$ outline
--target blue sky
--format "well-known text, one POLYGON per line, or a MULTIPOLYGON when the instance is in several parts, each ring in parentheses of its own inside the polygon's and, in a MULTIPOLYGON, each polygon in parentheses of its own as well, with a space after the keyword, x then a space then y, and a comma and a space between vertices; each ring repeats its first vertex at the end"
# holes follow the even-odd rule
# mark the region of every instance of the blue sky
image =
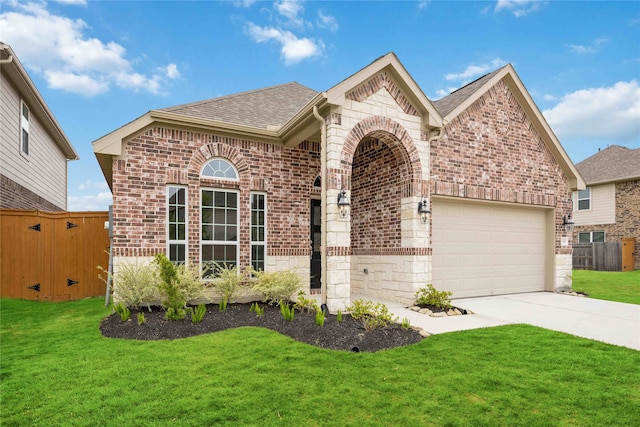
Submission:
POLYGON ((640 148, 640 1, 597 2, 508 0, 488 1, 250 1, 22 1, 0 0, 0 40, 12 46, 82 159, 69 163, 69 210, 106 210, 112 198, 92 150, 91 142, 154 109, 295 81, 322 92, 388 52, 394 51, 429 99, 435 100, 506 63, 511 63, 575 164, 611 144, 640 148))

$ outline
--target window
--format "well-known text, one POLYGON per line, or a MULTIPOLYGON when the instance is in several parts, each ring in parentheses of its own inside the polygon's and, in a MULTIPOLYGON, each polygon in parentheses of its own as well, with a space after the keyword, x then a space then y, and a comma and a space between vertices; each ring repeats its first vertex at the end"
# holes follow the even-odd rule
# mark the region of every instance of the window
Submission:
POLYGON ((605 240, 605 235, 604 231, 596 231, 592 232, 580 232, 578 236, 578 239, 579 243, 585 243, 604 242, 605 240))
POLYGON ((266 240, 266 194, 252 193, 251 196, 251 265, 256 271, 265 270, 266 240))
POLYGON ((202 170, 201 176, 205 177, 228 180, 238 180, 238 176, 237 172, 231 163, 224 159, 218 158, 213 159, 206 163, 202 170))
POLYGON ((201 194, 201 254, 203 269, 203 278, 211 278, 215 276, 215 265, 231 267, 238 265, 238 195, 237 191, 202 189, 201 194))
POLYGON ((585 190, 579 190, 578 193, 578 210, 589 210, 590 208, 590 188, 586 188, 585 190))
POLYGON ((178 264, 186 262, 186 188, 169 186, 168 189, 167 209, 168 239, 167 238, 168 246, 169 259, 173 262, 178 264))
POLYGON ((30 134, 29 132, 30 112, 28 107, 23 101, 21 104, 21 152, 26 155, 30 154, 29 153, 29 138, 30 134))

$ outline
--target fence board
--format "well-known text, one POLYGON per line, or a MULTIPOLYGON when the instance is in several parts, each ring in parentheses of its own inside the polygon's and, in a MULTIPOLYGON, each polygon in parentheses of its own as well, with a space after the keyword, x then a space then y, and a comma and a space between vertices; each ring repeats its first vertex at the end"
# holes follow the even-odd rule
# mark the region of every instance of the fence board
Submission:
POLYGON ((59 301, 104 295, 105 285, 98 277, 97 265, 107 266, 109 242, 108 231, 104 229, 104 222, 108 220, 108 212, 63 212, 57 213, 0 209, 0 297, 6 297, 53 301, 59 301), (28 228, 40 224, 40 231, 28 228), (68 221, 77 227, 67 228, 68 221), (78 282, 69 286, 68 279, 78 282), (39 285, 39 289, 34 289, 35 285, 39 285))
POLYGON ((600 271, 622 271, 622 241, 614 242, 580 243, 573 245, 573 269, 586 269, 600 271))

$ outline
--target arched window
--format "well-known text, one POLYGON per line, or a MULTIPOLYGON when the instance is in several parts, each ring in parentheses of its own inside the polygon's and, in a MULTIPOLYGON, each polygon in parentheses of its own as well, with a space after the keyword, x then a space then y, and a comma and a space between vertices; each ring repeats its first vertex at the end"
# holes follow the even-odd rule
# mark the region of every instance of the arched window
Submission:
POLYGON ((315 189, 316 188, 321 188, 321 178, 319 175, 315 180, 313 185, 315 189))
POLYGON ((238 174, 236 170, 232 164, 228 161, 224 159, 220 158, 216 158, 207 162, 203 168, 201 174, 202 177, 206 177, 219 179, 230 180, 238 180, 238 174))

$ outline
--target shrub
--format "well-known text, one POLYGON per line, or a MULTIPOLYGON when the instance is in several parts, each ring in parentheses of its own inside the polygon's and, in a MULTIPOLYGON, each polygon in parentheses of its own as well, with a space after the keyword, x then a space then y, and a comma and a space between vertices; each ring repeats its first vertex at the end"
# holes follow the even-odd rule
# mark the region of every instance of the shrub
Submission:
POLYGON ((282 301, 288 301, 294 293, 300 289, 301 285, 301 280, 297 274, 288 270, 274 272, 258 271, 251 269, 255 282, 253 286, 253 291, 261 294, 264 300, 270 303, 278 304, 282 301))
POLYGON ((162 305, 165 310, 165 318, 172 320, 183 320, 186 316, 186 299, 179 287, 179 280, 176 266, 163 254, 156 254, 155 261, 159 268, 159 275, 161 280, 158 286, 162 296, 162 305))
POLYGON ((130 312, 129 308, 124 305, 121 302, 116 305, 114 305, 114 310, 120 317, 122 322, 129 320, 130 316, 130 312))
POLYGON ((191 308, 191 319, 192 323, 198 323, 202 321, 206 313, 206 306, 203 304, 199 304, 195 309, 191 308))
POLYGON ((226 297, 223 297, 220 302, 219 305, 219 311, 221 312, 225 312, 227 308, 227 304, 228 304, 226 297))
POLYGON ((264 308, 260 306, 257 302, 255 302, 251 305, 250 312, 254 312, 256 313, 258 317, 260 317, 264 315, 264 308))
POLYGON ((408 318, 406 317, 404 317, 401 325, 404 330, 405 328, 405 330, 410 328, 410 322, 408 318))
POLYGON ((341 310, 338 310, 337 315, 337 319, 336 319, 338 323, 342 323, 343 319, 343 315, 341 310))
POLYGON ((182 264, 176 266, 177 280, 177 285, 180 292, 182 294, 186 301, 197 299, 203 296, 205 285, 200 276, 200 269, 199 264, 188 264, 190 265, 182 264))
POLYGON ((143 312, 139 312, 138 311, 137 316, 138 325, 140 325, 144 324, 146 320, 145 321, 145 316, 143 312))
POLYGON ((446 310, 453 308, 450 301, 450 297, 453 293, 449 291, 438 291, 429 283, 426 288, 422 288, 415 294, 416 298, 416 305, 421 305, 432 306, 439 309, 446 310))
POLYGON ((114 289, 117 296, 117 300, 127 307, 140 308, 145 305, 150 311, 150 303, 156 301, 160 300, 160 294, 158 288, 158 272, 155 265, 137 259, 134 261, 120 264, 113 276, 114 289))
POLYGON ((379 327, 384 327, 394 320, 386 305, 379 303, 375 304, 371 301, 357 300, 348 309, 350 312, 353 319, 360 322, 367 331, 373 330, 379 327))
POLYGON ((321 310, 317 310, 315 313, 315 322, 317 326, 321 327, 324 325, 325 319, 324 312, 321 310))
POLYGON ((246 277, 244 272, 239 270, 237 266, 232 266, 232 267, 222 264, 214 264, 213 268, 215 272, 215 278, 210 283, 210 285, 219 296, 222 299, 226 299, 227 302, 234 302, 236 296, 238 292, 242 287, 246 277))
POLYGON ((294 320, 294 316, 295 310, 288 304, 290 303, 283 301, 285 300, 280 300, 279 305, 280 303, 280 311, 285 321, 292 321, 294 320))
POLYGON ((298 293, 298 298, 293 307, 302 313, 306 311, 311 312, 316 312, 321 311, 318 305, 316 300, 312 298, 306 298, 305 294, 301 289, 298 293))

